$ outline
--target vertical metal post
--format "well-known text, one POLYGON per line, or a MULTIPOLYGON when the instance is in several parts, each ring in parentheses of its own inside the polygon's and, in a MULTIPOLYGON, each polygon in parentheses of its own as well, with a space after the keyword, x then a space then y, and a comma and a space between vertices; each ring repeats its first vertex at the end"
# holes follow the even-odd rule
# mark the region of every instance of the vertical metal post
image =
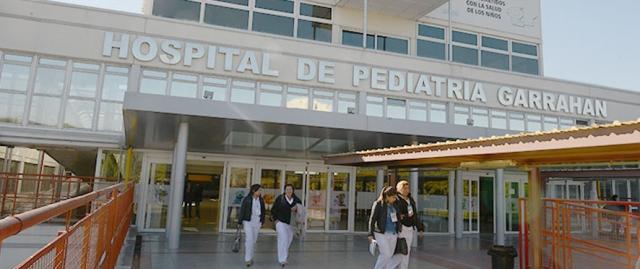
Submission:
POLYGON ((364 0, 363 17, 363 36, 362 45, 365 50, 367 47, 367 36, 368 26, 367 28, 368 22, 368 0, 364 0))
MULTIPOLYGON (((12 160, 13 150, 14 146, 7 146, 5 150, 5 154, 3 162, 3 166, 1 171, 6 173, 10 172, 11 158, 12 160)), ((4 194, 6 197, 6 190, 4 189, 8 188, 9 178, 9 177, 5 177, 6 180, 0 180, 0 194, 4 194)), ((3 199, 4 201, 4 196, 3 199)), ((0 214, 2 213, 1 211, 0 214)))
POLYGON ((531 246, 533 262, 533 268, 542 268, 542 261, 543 245, 542 238, 543 205, 541 189, 542 184, 540 176, 540 169, 537 167, 530 167, 528 170, 530 188, 529 195, 528 208, 530 213, 529 217, 531 242, 531 246))
POLYGON ((455 179, 456 179, 454 170, 450 170, 448 174, 448 232, 450 233, 454 233, 455 229, 455 214, 456 210, 455 203, 455 185, 456 187, 455 179))
MULTIPOLYGON (((409 181, 410 185, 410 191, 416 203, 416 207, 414 210, 414 214, 418 214, 419 214, 418 196, 418 185, 419 175, 418 168, 412 168, 410 172, 410 177, 409 181)), ((418 245, 417 238, 419 233, 415 232, 414 231, 414 234, 411 247, 417 247, 418 245)), ((419 216, 419 215, 418 216, 418 221, 420 221, 419 216)))
POLYGON ((170 220, 171 225, 171 229, 169 232, 169 249, 177 249, 179 246, 181 227, 181 223, 180 212, 183 199, 183 191, 185 184, 186 157, 187 153, 188 135, 189 124, 183 121, 179 126, 176 148, 176 156, 172 171, 175 168, 175 179, 172 183, 175 187, 171 194, 173 200, 170 208, 173 212, 172 217, 170 220))
POLYGON ((385 170, 384 168, 379 168, 378 170, 377 168, 376 181, 376 195, 378 195, 382 190, 384 186, 385 170))
POLYGON ((455 235, 456 239, 461 239, 462 237, 464 227, 463 223, 464 219, 463 208, 463 184, 462 171, 458 169, 455 172, 456 187, 455 188, 455 216, 456 214, 455 223, 455 235))
POLYGON ((505 245, 506 211, 505 208, 505 190, 504 169, 496 169, 496 183, 495 187, 496 191, 496 212, 497 216, 496 221, 496 245, 503 246, 505 245))
MULTIPOLYGON (((174 145, 174 150, 172 156, 172 160, 171 164, 172 166, 170 178, 170 182, 169 193, 173 193, 177 191, 183 192, 183 190, 179 190, 175 189, 175 185, 174 183, 176 180, 175 172, 175 167, 177 155, 177 141, 174 145)), ((172 223, 171 221, 177 213, 180 219, 182 215, 182 210, 180 207, 180 210, 176 212, 170 209, 167 214, 167 224, 165 230, 165 236, 168 240, 170 232, 172 230, 172 223)), ((169 202, 170 208, 174 203, 173 199, 174 199, 173 195, 169 195, 169 202)))

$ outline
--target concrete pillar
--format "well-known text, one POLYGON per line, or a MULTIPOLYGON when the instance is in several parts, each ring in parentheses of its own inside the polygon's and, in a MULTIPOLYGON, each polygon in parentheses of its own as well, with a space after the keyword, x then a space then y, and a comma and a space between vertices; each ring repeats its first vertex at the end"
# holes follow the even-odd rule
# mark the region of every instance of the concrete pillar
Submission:
POLYGON ((505 188, 504 169, 496 169, 495 173, 496 175, 495 181, 496 199, 496 212, 497 216, 496 221, 496 245, 504 246, 505 244, 506 213, 505 202, 505 188))
MULTIPOLYGON (((414 208, 415 215, 416 213, 417 215, 419 211, 418 208, 419 208, 418 201, 418 192, 419 194, 418 185, 419 175, 418 168, 412 168, 410 172, 410 176, 409 180, 410 186, 410 191, 416 203, 416 208, 414 208)), ((414 237, 412 241, 412 247, 417 247, 418 245, 418 234, 419 233, 415 232, 414 237)))
POLYGON ((542 192, 541 189, 542 185, 540 174, 540 169, 537 167, 532 167, 528 169, 529 183, 530 188, 528 202, 529 219, 530 229, 530 237, 529 241, 531 244, 533 267, 531 268, 542 268, 543 241, 542 232, 543 212, 542 192))
POLYGON ((463 210, 463 199, 464 195, 463 190, 463 184, 462 171, 458 169, 455 172, 456 185, 455 190, 455 216, 456 214, 455 223, 455 235, 456 239, 462 238, 463 231, 464 227, 463 223, 464 219, 463 210))
POLYGON ((379 195, 382 190, 384 186, 385 176, 385 169, 381 168, 379 168, 378 170, 377 168, 376 181, 376 195, 379 195))
POLYGON ((368 0, 364 0, 363 3, 363 36, 362 45, 364 49, 366 49, 367 41, 368 21, 368 0))
POLYGON ((456 210, 455 203, 455 171, 451 170, 450 169, 448 176, 448 232, 450 233, 454 233, 455 229, 455 214, 456 210))
POLYGON ((181 215, 183 196, 183 192, 185 184, 186 161, 188 138, 188 132, 189 126, 187 122, 182 122, 179 126, 178 134, 175 152, 176 157, 175 162, 172 166, 172 170, 175 170, 174 175, 174 179, 171 183, 174 187, 171 194, 172 201, 168 212, 173 212, 170 220, 169 243, 168 245, 169 249, 177 249, 179 245, 181 229, 181 219, 179 216, 181 215))
MULTIPOLYGON (((172 159, 171 166, 172 164, 171 175, 170 193, 174 193, 176 191, 174 182, 176 181, 175 171, 176 171, 174 164, 176 163, 177 151, 177 143, 178 142, 174 143, 174 150, 172 155, 172 159)), ((167 213, 167 222, 165 230, 165 236, 168 240, 170 232, 172 229, 172 224, 171 220, 175 217, 176 212, 169 210, 167 213)), ((169 195, 169 205, 173 205, 173 195, 169 195)), ((181 216, 181 209, 178 213, 178 216, 181 216)))

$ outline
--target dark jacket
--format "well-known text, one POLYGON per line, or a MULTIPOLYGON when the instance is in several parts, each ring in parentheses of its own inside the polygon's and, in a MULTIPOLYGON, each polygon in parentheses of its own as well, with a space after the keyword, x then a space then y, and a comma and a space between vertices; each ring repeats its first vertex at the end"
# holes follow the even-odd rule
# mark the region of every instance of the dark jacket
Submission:
MULTIPOLYGON (((382 201, 376 201, 373 203, 372 212, 369 221, 369 225, 368 236, 374 236, 374 232, 376 233, 380 233, 384 234, 385 232, 387 216, 387 204, 382 201)), ((401 226, 396 221, 395 226, 396 233, 400 233, 401 226)), ((396 207, 396 212, 398 215, 398 211, 396 207)))
POLYGON ((272 206, 271 211, 271 215, 273 220, 277 220, 290 225, 291 217, 291 208, 298 204, 302 204, 301 200, 293 193, 293 203, 291 204, 288 203, 285 197, 285 194, 280 194, 275 200, 272 206))
MULTIPOLYGON (((250 221, 252 213, 253 199, 252 195, 247 195, 242 201, 241 205, 240 210, 238 213, 238 224, 242 224, 243 221, 250 221)), ((264 225, 266 211, 265 208, 265 203, 263 198, 259 196, 260 206, 261 207, 260 222, 264 225)))
POLYGON ((398 195, 397 199, 394 205, 398 210, 400 221, 401 224, 408 227, 413 227, 419 231, 424 232, 424 225, 419 221, 417 209, 415 201, 410 195, 408 200, 413 208, 413 216, 409 218, 408 209, 408 202, 399 195, 398 195))

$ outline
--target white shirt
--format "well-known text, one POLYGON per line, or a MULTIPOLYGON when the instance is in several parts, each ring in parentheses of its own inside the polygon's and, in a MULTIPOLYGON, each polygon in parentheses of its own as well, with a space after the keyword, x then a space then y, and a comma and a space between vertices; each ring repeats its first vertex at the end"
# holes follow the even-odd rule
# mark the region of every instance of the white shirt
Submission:
POLYGON ((404 199, 407 203, 408 206, 407 207, 409 216, 412 217, 414 213, 414 210, 411 203, 410 199, 402 197, 402 199, 404 199))
POLYGON ((289 197, 285 195, 286 201, 287 201, 289 205, 293 204, 294 198, 293 200, 293 195, 290 199, 289 197))
POLYGON ((260 223, 260 216, 262 212, 261 211, 260 199, 258 198, 253 198, 252 205, 252 211, 250 223, 251 222, 255 224, 256 223, 260 223))

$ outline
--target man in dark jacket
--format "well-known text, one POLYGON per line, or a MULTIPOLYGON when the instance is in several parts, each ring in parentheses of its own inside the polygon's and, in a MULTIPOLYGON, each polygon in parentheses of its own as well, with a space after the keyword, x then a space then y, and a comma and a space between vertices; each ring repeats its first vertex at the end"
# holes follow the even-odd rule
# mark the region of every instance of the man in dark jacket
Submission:
POLYGON ((398 193, 398 198, 395 203, 395 205, 398 210, 400 216, 401 230, 399 237, 405 238, 408 246, 408 254, 402 256, 400 267, 400 269, 408 269, 410 251, 414 236, 415 231, 420 232, 420 237, 423 237, 424 227, 418 217, 416 203, 410 194, 410 184, 406 181, 400 181, 396 186, 398 193))

